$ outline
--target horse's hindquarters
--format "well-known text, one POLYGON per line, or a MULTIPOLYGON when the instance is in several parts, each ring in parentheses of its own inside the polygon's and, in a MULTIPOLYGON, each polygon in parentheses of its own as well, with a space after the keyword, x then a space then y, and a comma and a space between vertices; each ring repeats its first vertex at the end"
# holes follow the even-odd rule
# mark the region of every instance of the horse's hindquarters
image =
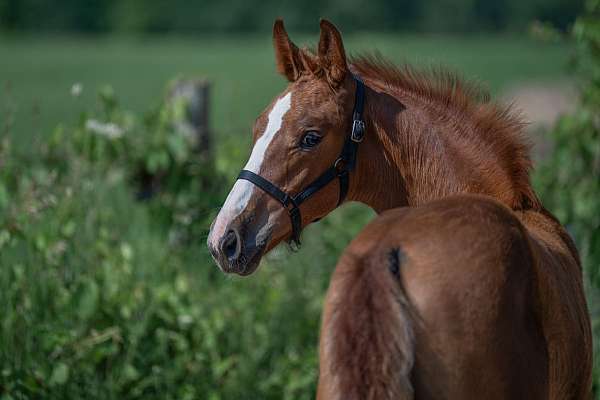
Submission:
MULTIPOLYGON (((548 394, 548 357, 542 327, 537 313, 535 275, 530 247, 523 227, 509 210, 490 199, 472 196, 461 196, 432 203, 426 206, 388 211, 371 223, 352 243, 346 251, 333 276, 324 313, 321 348, 321 386, 339 385, 352 366, 345 371, 343 365, 361 359, 349 357, 345 360, 331 360, 332 357, 346 357, 323 348, 344 335, 359 335, 359 342, 368 349, 354 349, 367 354, 369 345, 375 348, 388 341, 398 341, 398 336, 411 335, 414 364, 408 376, 416 399, 546 399, 548 394), (358 298, 371 307, 371 318, 352 319, 351 315, 360 315, 358 311, 344 312, 344 308, 358 298), (402 303, 395 323, 380 321, 384 304, 402 303), (346 315, 344 323, 331 323, 340 319, 340 315, 346 315), (376 324, 378 329, 368 329, 364 324, 376 324), (336 371, 327 370, 327 365, 339 366, 336 371), (390 290, 390 282, 399 289, 390 290), (361 325, 352 330, 352 323, 361 325)), ((376 371, 363 370, 364 375, 358 384, 386 387, 391 382, 369 375, 376 371)), ((385 363, 398 362, 398 372, 407 363, 404 357, 386 357, 385 363)), ((336 387, 339 394, 348 388, 336 387)), ((403 380, 404 376, 397 374, 394 379, 403 380)), ((375 389, 363 393, 375 393, 375 389)))
POLYGON ((591 327, 583 285, 583 279, 576 249, 571 239, 558 222, 544 213, 522 212, 517 214, 530 234, 530 241, 535 260, 538 305, 546 339, 549 357, 549 399, 587 399, 591 397, 592 355, 593 351, 591 327))

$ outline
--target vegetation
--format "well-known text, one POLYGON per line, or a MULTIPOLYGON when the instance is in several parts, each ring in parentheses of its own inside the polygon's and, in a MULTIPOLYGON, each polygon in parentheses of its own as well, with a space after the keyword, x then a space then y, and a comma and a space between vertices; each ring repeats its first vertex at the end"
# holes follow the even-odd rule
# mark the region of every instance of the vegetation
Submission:
MULTIPOLYGON (((64 36, 0 38, 0 78, 3 82, 0 86, 0 126, 8 125, 15 147, 29 149, 33 141, 44 140, 56 125, 68 125, 79 112, 96 109, 96 89, 110 83, 123 105, 137 114, 142 113, 150 107, 157 107, 162 97, 165 83, 176 76, 205 76, 212 82, 211 123, 216 129, 218 147, 228 138, 235 138, 239 145, 226 149, 220 148, 217 167, 232 178, 247 157, 251 126, 257 115, 284 86, 284 81, 275 71, 272 45, 269 34, 211 38, 149 37, 144 38, 120 37, 97 38, 64 36), (72 96, 69 91, 76 82, 82 89, 78 96, 72 96)), ((483 35, 466 37, 442 36, 404 36, 370 33, 343 36, 350 54, 377 49, 394 61, 429 65, 443 63, 483 82, 496 92, 507 85, 530 80, 554 80, 563 78, 571 46, 560 42, 540 42, 521 37, 483 35)), ((317 40, 315 36, 300 36, 294 38, 299 44, 317 40)))
POLYGON ((243 398, 308 398, 315 376, 315 338, 319 322, 319 306, 326 270, 317 271, 300 264, 288 271, 272 270, 269 279, 238 281, 226 280, 208 259, 204 242, 212 214, 210 205, 223 196, 223 183, 209 165, 196 160, 189 145, 172 127, 173 110, 166 106, 139 121, 135 115, 121 111, 109 90, 101 92, 101 113, 84 115, 72 129, 58 128, 39 149, 19 155, 11 147, 10 137, 4 136, 0 153, 0 299, 3 308, 0 333, 0 392, 7 398, 243 398), (146 202, 135 200, 135 177, 140 168, 163 176, 165 190, 146 202), (288 318, 291 309, 297 319, 288 318))
MULTIPOLYGON (((323 295, 339 253, 373 214, 358 205, 348 205, 305 231, 303 248, 295 255, 284 247, 274 250, 254 276, 244 279, 226 277, 212 264, 205 245, 208 225, 247 153, 250 122, 283 84, 274 79, 270 42, 249 38, 191 42, 181 41, 135 42, 137 51, 131 52, 131 40, 107 41, 56 39, 41 41, 26 39, 4 40, 0 76, 14 77, 12 88, 7 88, 0 104, 0 392, 1 400, 42 398, 161 399, 313 399, 317 369, 317 341, 323 295), (193 71, 203 72, 215 79, 214 119, 219 146, 215 165, 199 158, 172 122, 181 110, 178 105, 156 104, 147 113, 148 99, 159 95, 158 80, 193 71), (164 190, 147 200, 138 201, 140 171, 162 176, 164 190), (96 97, 91 89, 102 79, 116 83, 121 101, 109 87, 102 87, 96 97), (72 99, 66 89, 80 80, 84 92, 74 86, 72 99), (43 77, 34 66, 45 65, 43 77)), ((576 115, 564 118, 556 130, 556 151, 537 181, 547 204, 570 226, 582 250, 587 272, 597 269, 598 195, 598 69, 591 79, 597 91, 588 91, 576 115)), ((359 35, 350 38, 349 48, 369 47, 376 41, 383 52, 431 61, 431 53, 499 88, 507 82, 535 77, 559 77, 568 47, 507 38, 459 39, 422 39, 359 35)), ((598 34, 583 23, 577 26, 583 49, 593 49, 588 38, 598 34)), ((591 52, 586 50, 580 64, 591 68, 591 52)))
MULTIPOLYGON (((205 244, 207 229, 227 185, 210 163, 199 158, 188 141, 176 131, 174 122, 182 105, 165 104, 144 115, 123 111, 110 87, 100 90, 98 111, 83 113, 74 125, 60 125, 36 147, 25 150, 14 149, 10 134, 3 134, 0 151, 0 302, 3 311, 0 323, 0 394, 3 399, 52 398, 155 398, 160 399, 311 398, 316 376, 316 346, 321 302, 329 270, 340 250, 369 215, 362 212, 350 217, 350 226, 333 228, 318 241, 308 231, 306 241, 318 263, 298 258, 286 263, 286 269, 271 268, 259 279, 233 280, 223 276, 211 262, 205 244), (139 171, 160 176, 162 190, 146 201, 137 200, 139 171)), ((271 263, 282 266, 283 249, 271 257, 271 263)), ((336 216, 325 225, 336 225, 336 216)))
POLYGON ((334 20, 348 33, 352 30, 454 32, 493 31, 509 31, 522 30, 534 19, 551 23, 563 29, 568 27, 582 8, 583 0, 532 0, 525 2, 517 0, 492 1, 484 0, 387 0, 369 1, 323 0, 286 1, 266 0, 261 2, 204 0, 189 1, 183 0, 96 0, 90 1, 0 0, 0 29, 11 31, 61 31, 90 32, 128 31, 139 32, 220 32, 269 30, 275 17, 284 16, 292 28, 313 31, 319 18, 325 15, 334 20))

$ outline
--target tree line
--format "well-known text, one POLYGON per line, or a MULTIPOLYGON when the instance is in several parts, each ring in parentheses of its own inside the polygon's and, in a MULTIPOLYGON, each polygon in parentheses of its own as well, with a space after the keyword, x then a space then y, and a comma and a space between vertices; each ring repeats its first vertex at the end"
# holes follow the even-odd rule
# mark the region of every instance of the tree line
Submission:
POLYGON ((315 31, 319 17, 329 18, 341 27, 345 32, 365 30, 379 31, 444 32, 468 33, 473 32, 500 32, 523 31, 534 20, 550 23, 559 29, 566 30, 583 8, 583 0, 340 0, 263 0, 255 3, 245 0, 6 0, 0 0, 0 30, 6 32, 20 32, 25 31, 98 33, 123 32, 152 33, 197 33, 248 32, 268 30, 276 17, 284 17, 289 28, 301 31, 315 31))

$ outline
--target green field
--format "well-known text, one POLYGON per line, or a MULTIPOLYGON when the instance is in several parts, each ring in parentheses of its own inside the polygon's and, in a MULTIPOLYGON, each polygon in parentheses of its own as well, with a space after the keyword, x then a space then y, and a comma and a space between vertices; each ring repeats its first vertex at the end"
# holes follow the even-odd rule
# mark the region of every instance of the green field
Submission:
MULTIPOLYGON (((210 261, 205 245, 207 227, 249 151, 250 131, 256 115, 286 84, 275 72, 270 37, 201 38, 0 38, 0 140, 0 399, 56 398, 143 399, 313 399, 317 374, 317 342, 322 298, 339 253, 372 215, 361 207, 350 204, 304 232, 304 245, 296 254, 283 247, 274 250, 254 276, 244 279, 223 276, 210 261), (123 109, 133 111, 135 116, 160 105, 166 83, 177 76, 203 76, 213 82, 214 103, 211 122, 217 143, 217 170, 208 167, 212 190, 187 191, 175 201, 169 196, 147 203, 135 201, 128 175, 128 153, 92 153, 87 146, 99 146, 96 142, 78 148, 80 114, 103 116, 96 92, 105 85, 112 85, 123 109), (182 244, 173 239, 173 227, 158 224, 159 210, 175 210, 175 219, 190 220, 177 201, 201 209, 188 223, 195 234, 182 244), (75 99, 69 92, 74 82, 83 84, 83 94, 75 99), (14 140, 12 151, 6 144, 9 136, 14 140)), ((564 80, 571 47, 566 44, 541 43, 522 37, 415 37, 362 34, 345 38, 349 54, 377 49, 393 60, 429 64, 445 64, 488 85, 493 92, 520 82, 564 80)), ((141 142, 158 130, 156 122, 147 129, 137 129, 141 142)), ((120 111, 108 115, 120 119, 120 111)))
MULTIPOLYGON (((72 121, 80 111, 90 107, 95 103, 97 89, 104 85, 112 85, 125 108, 140 111, 158 103, 163 95, 166 81, 178 76, 203 76, 214 82, 214 103, 212 124, 218 135, 240 135, 248 139, 252 123, 262 109, 285 85, 283 78, 276 74, 270 37, 266 35, 257 37, 211 38, 170 38, 152 37, 141 39, 107 38, 103 39, 50 37, 7 40, 0 38, 0 81, 2 85, 2 106, 17 107, 14 130, 20 142, 28 142, 32 136, 44 135, 57 124, 72 121), (75 82, 82 83, 84 90, 82 96, 76 100, 70 96, 70 88, 75 82)), ((348 54, 355 54, 377 50, 394 61, 430 65, 445 65, 458 71, 466 77, 478 80, 495 92, 506 85, 526 81, 552 81, 564 76, 570 51, 568 45, 544 43, 521 37, 478 36, 468 37, 438 36, 413 37, 386 35, 364 34, 346 37, 345 42, 348 54)), ((297 43, 312 44, 316 38, 298 37, 297 43)))

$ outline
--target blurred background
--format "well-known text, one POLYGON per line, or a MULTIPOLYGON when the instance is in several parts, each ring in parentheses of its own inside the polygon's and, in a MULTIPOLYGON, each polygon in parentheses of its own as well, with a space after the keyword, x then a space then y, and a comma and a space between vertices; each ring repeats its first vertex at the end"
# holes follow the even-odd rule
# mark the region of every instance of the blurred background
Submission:
POLYGON ((206 0, 202 1, 168 0, 90 0, 86 1, 3 0, 0 4, 0 17, 4 30, 11 31, 93 33, 127 32, 150 33, 221 34, 259 32, 268 32, 274 19, 280 16, 284 17, 289 26, 307 32, 315 31, 315 22, 325 15, 336 22, 346 33, 357 31, 422 32, 522 32, 534 19, 550 23, 563 31, 569 28, 576 16, 583 8, 583 0, 532 0, 528 1, 508 0, 493 2, 482 0, 429 0, 425 1, 407 0, 381 0, 374 2, 363 0, 329 0, 325 1, 309 0, 301 2, 268 0, 259 2, 206 0))
MULTIPOLYGON (((270 253, 254 276, 242 279, 222 275, 212 262, 205 246, 208 227, 250 151, 251 128, 257 115, 287 84, 275 71, 270 30, 275 17, 283 17, 292 39, 299 45, 316 43, 320 16, 332 20, 341 29, 349 55, 376 50, 394 61, 425 65, 444 65, 487 87, 500 102, 512 102, 523 111, 534 147, 536 168, 532 179, 545 204, 567 226, 581 250, 594 329, 598 333, 600 270, 600 6, 599 0, 369 0, 289 1, 77 0, 0 0, 0 399, 60 398, 143 399, 314 399, 318 366, 317 351, 321 306, 330 275, 343 248, 374 215, 362 205, 348 204, 305 231, 302 248, 296 253, 283 246, 270 253)), ((600 379, 599 368, 595 369, 595 397, 600 379)))

